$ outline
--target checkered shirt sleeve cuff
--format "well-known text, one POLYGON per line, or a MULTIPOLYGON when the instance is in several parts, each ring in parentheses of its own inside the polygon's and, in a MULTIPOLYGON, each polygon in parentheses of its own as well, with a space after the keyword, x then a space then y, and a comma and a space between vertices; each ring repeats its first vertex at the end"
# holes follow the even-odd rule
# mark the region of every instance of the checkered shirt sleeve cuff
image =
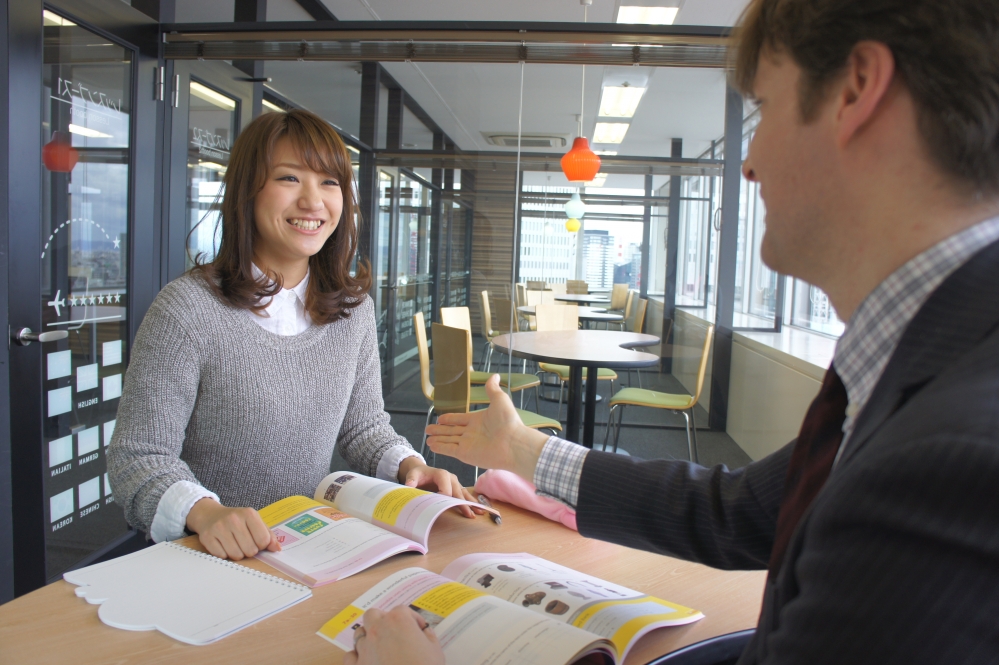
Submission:
POLYGON ((588 449, 573 443, 551 436, 543 448, 535 470, 534 481, 538 495, 549 497, 575 508, 577 503, 582 469, 588 449))

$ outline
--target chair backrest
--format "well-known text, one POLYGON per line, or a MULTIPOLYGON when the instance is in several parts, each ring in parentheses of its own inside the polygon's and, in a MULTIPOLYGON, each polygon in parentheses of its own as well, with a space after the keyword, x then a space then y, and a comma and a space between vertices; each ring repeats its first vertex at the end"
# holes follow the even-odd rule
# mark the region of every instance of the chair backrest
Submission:
POLYGON ((631 332, 641 333, 643 330, 647 306, 647 300, 639 298, 635 298, 635 304, 633 302, 631 314, 626 321, 626 329, 631 332))
POLYGON ((589 293, 589 288, 587 282, 582 280, 566 280, 566 290, 567 294, 585 295, 589 293))
POLYGON ((527 290, 525 284, 518 283, 516 285, 516 289, 515 293, 516 295, 514 299, 518 307, 523 306, 527 304, 527 290))
POLYGON ((470 313, 468 307, 442 307, 440 311, 441 317, 441 323, 446 326, 465 329, 471 332, 470 313))
POLYGON ((549 291, 542 291, 541 304, 546 305, 553 305, 557 304, 555 299, 556 293, 549 291))
POLYGON ((703 386, 705 379, 707 366, 713 338, 715 326, 710 324, 707 329, 698 371, 695 394, 692 397, 691 407, 696 405, 702 393, 703 386))
POLYGON ((566 283, 553 283, 548 286, 553 295, 565 295, 567 291, 566 290, 566 283))
POLYGON ((470 393, 470 375, 469 370, 472 360, 470 333, 467 329, 432 323, 432 339, 435 350, 433 399, 434 409, 437 414, 448 413, 467 413, 469 409, 470 393))
POLYGON ((513 301, 506 299, 496 298, 491 301, 495 311, 494 324, 493 332, 499 334, 511 332, 511 321, 515 326, 517 319, 513 316, 514 310, 513 301))
POLYGON ((492 321, 490 303, 488 291, 484 290, 479 293, 481 313, 481 331, 483 336, 486 340, 490 340, 493 336, 492 321))
POLYGON ((527 280, 527 290, 544 290, 547 288, 547 284, 545 281, 531 280, 527 280))
POLYGON ((628 285, 624 283, 615 283, 612 289, 609 309, 616 310, 623 310, 627 303, 628 294, 629 292, 628 285))
POLYGON ((633 290, 629 290, 627 294, 626 302, 623 313, 625 320, 628 320, 631 314, 632 307, 638 291, 633 290))
POLYGON ((528 290, 526 295, 527 295, 526 301, 524 304, 528 306, 535 306, 540 304, 544 304, 544 296, 549 292, 541 291, 532 291, 528 290))
POLYGON ((430 367, 429 348, 427 342, 425 320, 422 311, 418 311, 413 317, 414 329, 416 335, 421 377, 421 388, 424 395, 427 400, 433 401, 434 397, 434 387, 430 377, 430 367))
POLYGON ((578 306, 551 305, 538 305, 535 310, 538 331, 565 331, 578 329, 579 314, 579 310, 578 306))

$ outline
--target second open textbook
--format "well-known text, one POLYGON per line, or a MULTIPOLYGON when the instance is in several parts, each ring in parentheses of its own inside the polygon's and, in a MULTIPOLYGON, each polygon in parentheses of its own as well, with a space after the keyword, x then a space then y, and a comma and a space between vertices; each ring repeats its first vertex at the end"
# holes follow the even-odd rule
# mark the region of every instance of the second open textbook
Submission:
POLYGON ((346 651, 353 649, 353 632, 363 624, 363 613, 372 608, 386 610, 406 604, 432 625, 444 652, 446 662, 470 665, 558 665, 570 663, 623 663, 630 649, 643 635, 654 629, 691 623, 704 617, 701 612, 641 593, 527 554, 470 554, 456 559, 439 575, 420 568, 408 568, 387 577, 325 624, 318 634, 346 651))
POLYGON ((436 519, 449 508, 466 505, 497 513, 476 503, 372 478, 351 472, 339 471, 329 475, 320 482, 312 499, 304 496, 292 496, 269 505, 258 512, 281 544, 281 552, 261 551, 257 557, 282 572, 312 587, 336 581, 356 573, 400 552, 408 551, 427 552, 429 532, 436 519))

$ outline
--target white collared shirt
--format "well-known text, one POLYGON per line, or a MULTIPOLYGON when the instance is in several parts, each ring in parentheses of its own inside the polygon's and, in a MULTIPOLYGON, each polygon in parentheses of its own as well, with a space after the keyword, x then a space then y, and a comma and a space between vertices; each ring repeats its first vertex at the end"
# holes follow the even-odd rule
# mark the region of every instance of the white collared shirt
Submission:
MULTIPOLYGON (((258 314, 251 310, 244 310, 245 314, 255 323, 270 332, 282 336, 300 335, 312 326, 312 320, 305 306, 305 301, 309 280, 308 271, 302 282, 290 289, 284 288, 272 297, 263 299, 267 307, 258 314)), ((218 501, 218 496, 198 484, 187 481, 178 481, 169 487, 160 499, 150 530, 150 536, 156 543, 184 537, 187 517, 195 502, 207 497, 218 501)), ((406 458, 416 456, 425 464, 424 458, 409 446, 397 445, 385 451, 376 467, 376 478, 398 483, 399 466, 406 458)), ((263 277, 264 273, 254 263, 253 276, 257 279, 263 277)))

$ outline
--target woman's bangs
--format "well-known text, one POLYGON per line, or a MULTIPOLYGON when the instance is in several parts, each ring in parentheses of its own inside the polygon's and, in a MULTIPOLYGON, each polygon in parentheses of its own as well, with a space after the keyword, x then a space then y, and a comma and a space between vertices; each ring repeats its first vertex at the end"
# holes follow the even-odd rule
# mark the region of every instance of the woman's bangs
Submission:
POLYGON ((317 173, 324 173, 334 177, 343 185, 348 183, 352 171, 346 158, 346 150, 335 142, 334 138, 324 133, 308 131, 313 128, 297 127, 289 123, 287 136, 295 150, 306 166, 317 173))

